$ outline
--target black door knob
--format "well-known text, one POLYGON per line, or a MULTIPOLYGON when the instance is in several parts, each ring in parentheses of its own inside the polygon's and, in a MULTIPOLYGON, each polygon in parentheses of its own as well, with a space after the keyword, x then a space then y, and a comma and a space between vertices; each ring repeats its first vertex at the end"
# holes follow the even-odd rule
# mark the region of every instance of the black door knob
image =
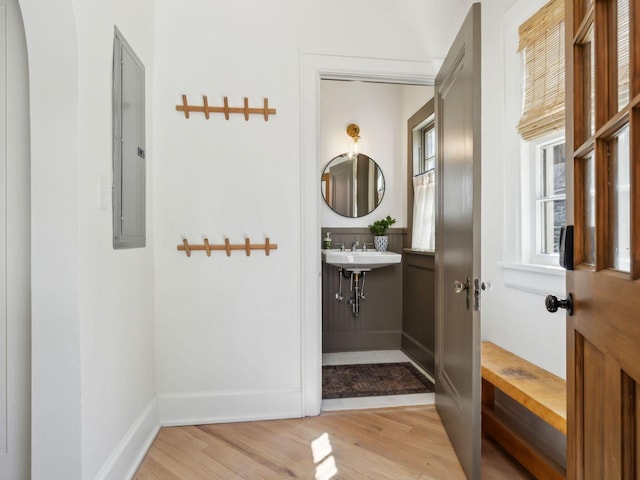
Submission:
POLYGON ((572 296, 569 292, 566 299, 562 300, 553 295, 547 295, 545 299, 546 310, 552 313, 556 312, 559 308, 566 309, 571 317, 573 311, 573 307, 572 296))

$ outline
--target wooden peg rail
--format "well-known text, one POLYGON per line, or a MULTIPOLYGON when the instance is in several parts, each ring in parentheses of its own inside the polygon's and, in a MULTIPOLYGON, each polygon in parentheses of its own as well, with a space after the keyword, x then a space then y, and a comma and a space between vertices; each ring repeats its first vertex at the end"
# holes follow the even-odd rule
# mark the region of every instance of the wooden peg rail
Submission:
POLYGON ((184 113, 186 119, 190 119, 190 112, 203 112, 207 121, 210 117, 210 113, 223 113, 228 121, 231 114, 244 114, 245 121, 248 121, 251 114, 256 114, 263 115, 265 121, 268 121, 270 115, 276 115, 276 109, 268 107, 268 98, 264 98, 263 108, 259 108, 249 107, 249 101, 247 97, 244 97, 244 103, 243 107, 229 107, 228 98, 224 97, 224 106, 209 106, 208 100, 207 96, 203 96, 203 106, 189 105, 186 95, 182 95, 182 104, 176 105, 176 110, 184 113))
POLYGON ((227 256, 227 257, 231 256, 231 252, 235 250, 239 250, 245 251, 246 255, 250 256, 252 250, 264 250, 266 255, 269 256, 271 250, 277 250, 278 248, 277 244, 270 243, 270 239, 267 237, 264 244, 251 244, 249 238, 246 238, 244 244, 230 244, 229 239, 225 239, 225 244, 210 244, 207 238, 204 239, 204 244, 189 244, 188 240, 184 238, 182 244, 177 245, 177 251, 185 251, 187 257, 190 257, 192 251, 205 251, 207 256, 211 256, 211 251, 225 251, 227 256))

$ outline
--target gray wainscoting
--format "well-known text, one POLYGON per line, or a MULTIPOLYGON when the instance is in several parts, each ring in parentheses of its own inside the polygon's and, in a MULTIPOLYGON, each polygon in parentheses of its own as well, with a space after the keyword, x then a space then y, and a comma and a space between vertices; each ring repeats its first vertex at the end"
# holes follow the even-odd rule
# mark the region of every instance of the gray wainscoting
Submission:
MULTIPOLYGON (((394 265, 373 270, 366 275, 365 294, 367 300, 361 301, 360 314, 356 319, 353 315, 351 307, 348 303, 350 279, 343 277, 343 290, 344 300, 340 302, 335 299, 335 294, 338 290, 338 269, 323 263, 323 290, 322 294, 323 308, 323 344, 322 349, 324 353, 372 350, 397 350, 401 348, 402 323, 402 264, 394 265)), ((334 249, 342 241, 348 250, 354 240, 358 241, 361 249, 364 242, 373 243, 373 236, 366 227, 364 228, 322 228, 322 238, 330 230, 334 249)), ((398 253, 402 252, 404 229, 392 228, 387 231, 389 238, 389 250, 398 253)))
POLYGON ((434 374, 435 322, 435 253, 418 252, 405 249, 403 253, 403 285, 402 328, 401 347, 404 352, 429 372, 434 374))

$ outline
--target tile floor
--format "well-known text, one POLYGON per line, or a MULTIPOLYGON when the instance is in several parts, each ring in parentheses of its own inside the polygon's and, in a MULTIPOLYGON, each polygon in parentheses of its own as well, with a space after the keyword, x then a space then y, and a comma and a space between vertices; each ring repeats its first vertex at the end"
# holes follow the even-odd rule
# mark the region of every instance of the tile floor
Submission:
MULTIPOLYGON (((426 405, 435 403, 435 394, 430 392, 425 394, 413 394, 390 396, 334 399, 322 400, 322 411, 328 411, 359 409, 414 405, 426 405)), ((397 350, 373 351, 330 353, 323 354, 322 365, 343 365, 369 363, 381 363, 410 362, 420 371, 433 381, 432 376, 402 352, 397 350)))

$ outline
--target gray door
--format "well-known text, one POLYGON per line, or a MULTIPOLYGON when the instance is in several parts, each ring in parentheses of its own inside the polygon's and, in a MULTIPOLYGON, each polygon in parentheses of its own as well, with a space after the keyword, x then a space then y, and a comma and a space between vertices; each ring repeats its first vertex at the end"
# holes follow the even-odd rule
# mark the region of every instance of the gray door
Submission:
POLYGON ((481 431, 480 400, 481 387, 479 294, 475 290, 474 279, 480 279, 480 5, 476 3, 472 7, 453 44, 436 79, 435 108, 438 143, 438 197, 436 243, 437 301, 436 328, 436 406, 468 479, 480 479, 480 435, 481 431))
POLYGON ((346 161, 330 168, 331 201, 331 206, 333 210, 342 215, 348 217, 357 216, 353 207, 354 203, 353 198, 353 161, 346 161))

